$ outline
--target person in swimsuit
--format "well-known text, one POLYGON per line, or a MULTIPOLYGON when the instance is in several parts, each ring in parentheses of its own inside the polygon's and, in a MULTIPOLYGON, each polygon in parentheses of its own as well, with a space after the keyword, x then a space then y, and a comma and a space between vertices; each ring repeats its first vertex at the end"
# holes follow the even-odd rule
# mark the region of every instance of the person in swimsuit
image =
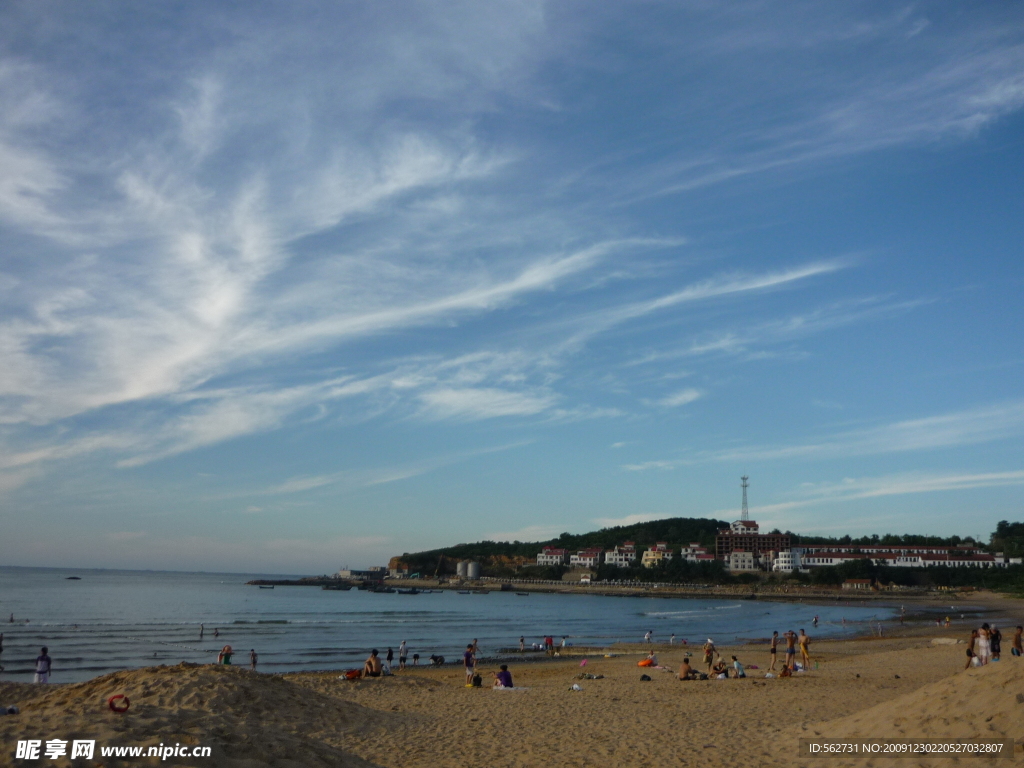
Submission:
POLYGON ((403 671, 406 667, 407 655, 407 643, 404 639, 400 644, 398 653, 399 657, 399 669, 403 671))
POLYGON ((52 668, 52 661, 48 654, 48 647, 41 647, 41 655, 37 657, 36 662, 35 675, 34 682, 42 684, 48 683, 52 668))
POLYGON ((393 662, 394 656, 393 648, 389 647, 387 651, 386 658, 387 668, 389 672, 393 662))
POLYGON ((791 671, 795 669, 795 660, 797 635, 791 630, 788 630, 784 635, 787 644, 786 653, 786 659, 785 666, 791 670, 791 671))
POLYGON ((777 650, 779 635, 778 631, 773 631, 773 635, 771 639, 770 650, 770 665, 768 671, 775 671, 777 660, 777 650))
POLYGON ((231 658, 233 654, 233 648, 229 645, 225 645, 218 655, 217 664, 227 665, 231 665, 231 658))
POLYGON ((379 653, 377 649, 372 649, 371 653, 365 662, 362 672, 362 676, 367 677, 380 677, 382 672, 382 664, 379 657, 379 653))
POLYGON ((257 666, 258 656, 254 649, 251 649, 249 654, 250 662, 250 667, 252 671, 255 671, 257 666))
POLYGON ((684 658, 680 667, 678 675, 678 680, 692 680, 697 679, 697 673, 690 665, 689 658, 684 658))
POLYGON ((1018 625, 1013 638, 1011 650, 1011 655, 1017 657, 1024 655, 1024 647, 1022 647, 1022 635, 1024 635, 1024 627, 1018 625))
POLYGON ((810 658, 808 650, 808 646, 810 642, 810 637, 806 635, 805 631, 801 628, 799 636, 799 643, 803 669, 806 670, 809 668, 810 658))

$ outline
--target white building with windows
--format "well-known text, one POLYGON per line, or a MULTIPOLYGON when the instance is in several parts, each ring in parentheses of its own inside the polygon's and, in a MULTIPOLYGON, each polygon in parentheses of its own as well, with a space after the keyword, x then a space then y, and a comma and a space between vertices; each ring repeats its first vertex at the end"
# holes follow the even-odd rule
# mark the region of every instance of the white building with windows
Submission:
POLYGON ((604 562, 608 565, 619 567, 632 567, 635 563, 637 558, 636 554, 636 550, 634 542, 626 542, 604 553, 604 562))
POLYGON ((554 566, 563 565, 567 563, 569 559, 569 554, 567 550, 558 548, 546 547, 537 556, 537 565, 542 566, 554 566))
POLYGON ((774 552, 770 565, 770 569, 775 572, 790 573, 801 570, 801 560, 799 552, 794 552, 790 550, 774 552))
POLYGON ((604 553, 601 548, 583 550, 571 555, 569 559, 569 565, 574 568, 596 568, 601 564, 604 553))
POLYGON ((752 552, 740 550, 734 550, 729 555, 727 562, 728 567, 730 571, 753 571, 757 570, 757 563, 754 555, 752 552))

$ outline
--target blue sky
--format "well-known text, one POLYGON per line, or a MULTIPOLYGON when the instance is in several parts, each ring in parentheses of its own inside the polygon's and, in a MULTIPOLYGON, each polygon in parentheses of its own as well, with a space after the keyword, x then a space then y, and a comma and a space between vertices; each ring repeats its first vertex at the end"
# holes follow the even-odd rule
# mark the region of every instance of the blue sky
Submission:
POLYGON ((695 3, 204 3, 165 5, 12 2, 0 11, 0 563, 317 573, 383 562, 390 554, 488 537, 526 540, 659 516, 736 516, 740 475, 749 474, 752 515, 765 525, 809 533, 989 534, 998 520, 1024 517, 1024 331, 1020 298, 1024 280, 1024 6, 1018 3, 695 3))

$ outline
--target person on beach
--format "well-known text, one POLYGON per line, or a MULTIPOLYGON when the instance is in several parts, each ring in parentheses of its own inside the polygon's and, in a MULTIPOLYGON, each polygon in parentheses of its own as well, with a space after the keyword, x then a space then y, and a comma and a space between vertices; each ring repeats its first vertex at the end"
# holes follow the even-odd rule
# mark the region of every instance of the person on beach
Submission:
MULTIPOLYGON (((439 666, 443 665, 445 660, 443 656, 432 654, 429 658, 432 666, 439 666)), ((414 655, 414 659, 416 658, 414 655)))
POLYGON ((816 614, 813 618, 812 622, 812 626, 816 628, 817 627, 819 622, 819 618, 816 614))
POLYGON ((258 656, 254 649, 251 649, 249 654, 250 664, 250 668, 252 671, 256 671, 258 656))
POLYGON ((799 644, 801 655, 801 661, 803 669, 806 670, 809 668, 810 658, 808 648, 810 641, 810 637, 806 635, 805 630, 801 628, 799 636, 799 644))
POLYGON ((519 640, 519 648, 520 652, 524 652, 525 648, 525 637, 521 636, 519 640))
POLYGON ((791 630, 788 630, 784 635, 787 645, 786 652, 786 658, 785 667, 789 668, 791 671, 795 669, 795 660, 797 635, 791 630))
POLYGON ((652 643, 652 633, 650 630, 645 633, 644 638, 644 642, 648 644, 652 643))
POLYGON ((978 630, 974 629, 971 633, 966 651, 967 661, 965 666, 965 670, 971 667, 975 657, 975 650, 978 638, 978 630))
POLYGON ((386 665, 389 672, 393 662, 394 656, 393 648, 389 647, 387 651, 386 660, 386 665))
POLYGON ((200 629, 200 634, 199 639, 202 640, 204 635, 204 626, 201 622, 200 629))
POLYGON ((770 650, 770 665, 768 671, 774 671, 776 666, 777 658, 777 649, 779 637, 778 631, 773 631, 773 635, 771 639, 770 650))
POLYGON ((51 658, 48 654, 48 647, 41 647, 41 655, 37 657, 36 662, 34 682, 40 684, 45 684, 49 682, 49 677, 52 670, 52 662, 51 658))
POLYGON ((696 680, 699 674, 691 667, 689 658, 684 657, 678 673, 678 680, 696 680))
POLYGON ((988 664, 991 656, 990 640, 989 635, 989 625, 986 621, 978 632, 977 640, 975 644, 975 655, 982 666, 988 664))
POLYGON ((991 661, 999 661, 1001 652, 1001 642, 1002 636, 997 627, 992 626, 989 635, 991 661))
POLYGON ((728 674, 727 667, 724 661, 719 656, 719 660, 712 666, 712 676, 716 679, 728 679, 728 674))
POLYGON ((400 644, 398 653, 399 657, 399 669, 403 671, 406 667, 407 655, 407 643, 404 639, 400 644))
POLYGON ((562 636, 560 644, 560 647, 563 648, 567 647, 567 636, 562 636))
POLYGON ((711 672, 713 667, 716 650, 714 645, 712 639, 708 638, 707 642, 703 645, 703 662, 707 665, 709 675, 711 672))
POLYGON ((1022 635, 1024 635, 1024 627, 1018 624, 1012 641, 1011 652, 1011 656, 1020 657, 1024 654, 1024 639, 1022 639, 1022 635))
POLYGON ((674 645, 676 642, 676 636, 673 632, 670 637, 670 645, 674 645))
POLYGON ((379 653, 377 649, 372 649, 371 654, 364 663, 364 667, 362 673, 362 677, 380 677, 382 673, 382 664, 379 657, 379 653))
POLYGON ((225 645, 219 653, 217 660, 217 664, 227 665, 231 665, 231 658, 233 654, 233 648, 229 645, 225 645))
POLYGON ((508 670, 507 665, 503 664, 500 667, 500 671, 494 673, 494 688, 512 688, 514 687, 511 674, 508 670))
POLYGON ((474 638, 472 644, 472 648, 474 656, 479 655, 479 650, 478 639, 474 638))
POLYGON ((219 637, 219 629, 215 627, 213 635, 215 638, 219 637))
POLYGON ((472 684, 476 663, 476 659, 474 651, 474 644, 468 644, 465 652, 464 653, 464 664, 466 675, 466 682, 467 686, 471 686, 472 684))
POLYGON ((738 660, 737 656, 732 656, 732 665, 734 669, 734 675, 737 679, 746 677, 745 670, 742 664, 738 660))
POLYGON ((419 654, 413 654, 413 664, 414 666, 418 666, 420 657, 419 654))

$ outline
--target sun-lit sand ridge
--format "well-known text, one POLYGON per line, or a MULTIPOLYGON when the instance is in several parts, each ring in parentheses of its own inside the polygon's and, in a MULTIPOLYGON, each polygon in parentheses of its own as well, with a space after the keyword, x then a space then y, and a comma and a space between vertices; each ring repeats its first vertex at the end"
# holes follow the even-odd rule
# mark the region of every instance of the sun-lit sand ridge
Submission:
MULTIPOLYGON (((47 687, 0 683, 0 702, 21 704, 22 715, 0 719, 1 762, 11 759, 17 738, 95 738, 102 744, 194 743, 213 746, 214 757, 200 764, 242 768, 313 766, 453 767, 480 766, 661 766, 667 764, 706 766, 780 765, 796 761, 799 736, 967 736, 1024 739, 1024 707, 1015 697, 1024 691, 1024 662, 1008 657, 986 669, 963 672, 964 645, 936 645, 926 636, 814 643, 819 668, 789 680, 762 680, 767 655, 763 646, 722 649, 760 667, 746 680, 679 682, 672 673, 655 671, 651 682, 640 681, 639 649, 613 659, 591 656, 585 671, 605 675, 602 680, 580 680, 583 692, 568 691, 581 669, 578 658, 512 666, 521 693, 464 688, 461 668, 416 669, 391 678, 353 682, 339 680, 337 673, 310 673, 284 676, 260 675, 236 668, 186 665, 115 673, 83 684, 47 687), (108 712, 105 698, 114 693, 128 693, 133 704, 126 716, 108 712)), ((661 661, 676 669, 683 650, 659 648, 661 661)), ((953 765, 953 760, 903 760, 898 765, 953 765)), ((199 765, 200 761, 166 761, 165 765, 199 765)), ((821 763, 834 766, 859 764, 832 759, 821 763)), ((991 761, 971 759, 969 765, 983 765, 991 761)))

